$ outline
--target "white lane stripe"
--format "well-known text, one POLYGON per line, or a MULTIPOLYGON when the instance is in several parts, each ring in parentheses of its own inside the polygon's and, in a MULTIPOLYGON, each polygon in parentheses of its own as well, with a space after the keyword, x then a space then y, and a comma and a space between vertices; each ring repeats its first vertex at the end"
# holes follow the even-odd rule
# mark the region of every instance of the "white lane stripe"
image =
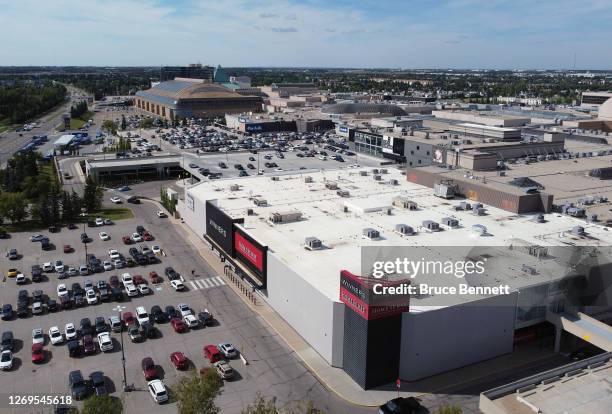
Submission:
POLYGON ((218 276, 216 278, 220 284, 220 285, 224 285, 226 284, 223 279, 222 277, 218 276))
POLYGON ((190 282, 191 285, 194 290, 198 290, 198 287, 192 282, 190 282))
POLYGON ((211 278, 207 279, 210 283, 213 286, 211 287, 219 286, 219 284, 217 280, 216 281, 216 277, 211 278))
POLYGON ((209 287, 204 281, 205 280, 196 280, 195 282, 197 283, 200 288, 205 289, 209 287))

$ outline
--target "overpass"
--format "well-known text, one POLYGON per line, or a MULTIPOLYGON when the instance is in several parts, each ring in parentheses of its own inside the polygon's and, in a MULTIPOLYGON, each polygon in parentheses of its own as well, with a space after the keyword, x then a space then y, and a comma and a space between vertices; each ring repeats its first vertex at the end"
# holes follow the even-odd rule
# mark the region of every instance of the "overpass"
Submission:
POLYGON ((546 318, 550 322, 554 324, 556 328, 555 347, 555 352, 559 352, 561 335, 561 331, 564 330, 598 347, 607 352, 612 352, 612 327, 600 321, 581 312, 575 314, 565 313, 558 313, 548 312, 546 318))

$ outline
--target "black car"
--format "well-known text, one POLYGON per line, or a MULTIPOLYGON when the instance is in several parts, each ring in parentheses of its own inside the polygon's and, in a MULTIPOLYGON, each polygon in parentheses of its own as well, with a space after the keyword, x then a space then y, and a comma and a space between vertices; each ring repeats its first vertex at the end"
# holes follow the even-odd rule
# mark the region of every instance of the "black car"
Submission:
POLYGON ((19 304, 17 308, 17 316, 20 318, 24 318, 28 317, 29 313, 29 309, 28 305, 23 304, 19 304))
POLYGON ((80 322, 80 326, 81 336, 89 335, 93 335, 94 331, 90 320, 89 318, 82 318, 80 322))
POLYGON ((108 332, 109 330, 104 317, 96 317, 95 320, 95 328, 96 334, 98 334, 102 332, 108 332))
POLYGON ((32 303, 39 302, 44 302, 44 294, 42 290, 34 290, 32 294, 32 303))
POLYGON ((63 309, 69 309, 72 307, 73 303, 71 299, 67 296, 61 296, 60 298, 59 296, 60 306, 63 309))
POLYGON ((179 273, 175 271, 172 267, 166 267, 164 272, 170 281, 177 279, 181 278, 180 277, 179 273))
POLYGON ((59 307, 56 301, 57 300, 50 299, 47 304, 47 310, 50 312, 55 312, 59 310, 59 307))
POLYGON ((96 227, 96 224, 94 220, 88 220, 87 222, 87 226, 90 227, 96 227))
POLYGON ((73 299, 75 307, 78 307, 85 306, 86 302, 84 295, 85 294, 81 291, 78 292, 73 294, 73 299))
POLYGON ((205 326, 209 326, 214 324, 214 319, 211 313, 206 311, 202 311, 197 314, 199 321, 205 326))
POLYGON ((101 301, 106 301, 110 299, 111 297, 109 290, 107 287, 101 287, 103 288, 98 288, 99 296, 101 301))
POLYGON ((50 233, 54 233, 59 232, 59 227, 55 225, 51 225, 48 229, 50 233))
POLYGON ((245 168, 240 164, 236 164, 235 163, 234 168, 238 170, 242 170, 245 168))
POLYGON ((139 254, 139 250, 137 248, 133 247, 131 247, 128 251, 129 254, 134 258, 139 254))
POLYGON ((73 230, 78 228, 78 226, 73 223, 69 223, 67 226, 68 229, 73 230))
POLYGON ((82 243, 86 243, 90 240, 88 235, 86 233, 82 233, 80 237, 81 237, 81 241, 82 243))
POLYGON ((180 315, 176 309, 171 305, 169 305, 165 307, 165 313, 167 320, 171 320, 174 317, 180 317, 180 315))
POLYGON ((146 256, 139 254, 135 259, 138 264, 142 266, 144 266, 149 262, 146 256))
POLYGON ((135 342, 140 342, 144 339, 140 332, 139 328, 137 326, 133 325, 127 329, 127 331, 128 335, 134 343, 135 342))
POLYGON ((127 202, 130 203, 135 204, 139 204, 141 203, 139 198, 135 196, 131 196, 127 198, 127 202))
POLYGON ((72 339, 74 340, 69 340, 67 343, 67 347, 69 352, 69 356, 72 357, 76 357, 80 355, 80 345, 77 339, 72 339))
POLYGON ((106 388, 104 375, 101 371, 97 371, 90 374, 89 379, 95 395, 101 396, 109 394, 106 388))
POLYGON ((12 331, 6 331, 2 333, 2 337, 0 345, 0 350, 3 351, 8 350, 13 351, 14 343, 14 337, 12 331))
POLYGON ((239 175, 239 177, 243 177, 248 176, 250 175, 244 170, 240 170, 239 175))
POLYGON ((4 320, 8 320, 12 319, 13 315, 13 309, 11 304, 4 304, 2 307, 2 314, 1 319, 4 320))
POLYGON ((249 156, 249 161, 255 161, 255 158, 251 156, 250 158, 249 156))
POLYGON ((153 305, 151 309, 150 315, 154 322, 157 323, 162 323, 166 321, 166 316, 163 312, 160 306, 156 305, 153 305))
POLYGON ((141 331, 143 336, 149 339, 153 339, 158 337, 158 330, 149 322, 142 322, 140 326, 141 331))
POLYGON ((81 400, 87 397, 88 391, 86 384, 83 378, 80 370, 70 371, 69 375, 68 384, 71 391, 71 396, 77 400, 81 400))
POLYGON ((83 294, 84 292, 83 288, 81 286, 78 282, 73 282, 75 283, 72 283, 71 289, 73 293, 74 294, 79 293, 83 294))
POLYGON ((250 169, 255 169, 255 166, 253 164, 249 163, 248 165, 247 163, 247 168, 250 169))
POLYGON ((219 161, 218 166, 223 169, 227 168, 227 166, 224 162, 220 162, 219 161))
POLYGON ((52 248, 50 241, 47 237, 45 237, 41 239, 41 249, 47 251, 47 250, 51 250, 51 246, 52 248))
POLYGON ((120 302, 124 300, 123 291, 118 287, 113 287, 111 290, 111 299, 114 301, 120 302))
POLYGON ((40 266, 38 265, 34 265, 31 267, 31 271, 32 281, 35 282, 40 282, 42 279, 42 270, 40 266))
POLYGON ((413 397, 399 397, 389 401, 383 405, 379 406, 379 414, 415 414, 419 412, 422 408, 419 400, 413 397))
POLYGON ((136 232, 142 236, 145 231, 145 229, 142 225, 138 225, 136 228, 136 232))

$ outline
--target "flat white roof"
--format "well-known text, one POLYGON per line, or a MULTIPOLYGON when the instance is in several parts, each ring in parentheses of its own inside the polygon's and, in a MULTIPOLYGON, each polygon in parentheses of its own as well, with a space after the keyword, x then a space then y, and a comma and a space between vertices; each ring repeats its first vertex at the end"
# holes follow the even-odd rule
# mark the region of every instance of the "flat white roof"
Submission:
MULTIPOLYGON (((268 177, 254 176, 203 182, 187 189, 189 193, 202 201, 216 199, 220 208, 231 216, 244 218, 244 228, 298 274, 331 299, 339 302, 339 271, 345 269, 357 274, 361 273, 361 246, 507 246, 514 245, 566 246, 579 245, 610 246, 612 236, 603 226, 559 214, 547 214, 545 223, 536 223, 533 215, 519 215, 485 205, 488 215, 478 216, 466 211, 455 211, 453 207, 459 204, 460 200, 446 200, 434 196, 432 189, 408 182, 402 172, 391 167, 379 182, 373 179, 372 168, 330 170, 278 176, 278 181, 268 177), (363 207, 380 206, 391 206, 395 196, 403 196, 418 203, 418 210, 409 210, 394 206, 389 214, 386 210, 363 213, 363 207), (295 209, 302 213, 302 220, 283 224, 272 224, 267 220, 271 211, 295 209), (459 219, 459 228, 444 228, 439 232, 428 232, 421 227, 423 221, 430 219, 440 224, 445 216, 459 219), (315 251, 305 250, 305 237, 315 237, 321 240, 326 248, 315 251), (394 232, 396 224, 407 224, 419 232, 414 236, 402 236, 394 232), (339 197, 336 192, 325 187, 325 181, 335 181, 340 189, 349 191, 350 198, 339 197), (363 239, 362 234, 364 228, 375 228, 382 237, 378 240, 363 239), (575 236, 571 234, 572 228, 579 225, 585 228, 587 236, 575 236), (473 229, 473 225, 485 225, 488 235, 479 237, 473 229), (267 199, 268 207, 255 206, 252 200, 255 196, 267 199), (231 184, 239 184, 239 190, 230 191, 231 184), (305 183, 305 176, 310 176, 313 182, 305 183), (253 209, 254 215, 247 215, 247 209, 253 209), (361 170, 369 172, 366 176, 359 175, 361 170), (390 184, 391 179, 397 180, 398 184, 390 184)), ((560 276, 559 269, 551 265, 536 277, 523 274, 520 270, 510 269, 495 278, 517 287, 540 283, 560 276)))

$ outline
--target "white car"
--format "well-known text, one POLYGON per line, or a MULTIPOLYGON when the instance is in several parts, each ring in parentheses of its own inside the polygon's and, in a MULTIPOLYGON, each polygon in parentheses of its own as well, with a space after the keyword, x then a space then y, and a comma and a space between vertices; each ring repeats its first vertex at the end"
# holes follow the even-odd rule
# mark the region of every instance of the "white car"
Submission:
POLYGON ((68 275, 71 276, 76 276, 80 273, 79 272, 76 268, 72 267, 70 267, 67 272, 68 275))
POLYGON ((49 329, 48 334, 52 345, 61 344, 64 340, 64 338, 62 334, 57 326, 54 326, 49 329))
POLYGON ((44 272, 49 272, 53 271, 54 268, 52 263, 50 262, 44 262, 42 268, 44 272))
POLYGON ((238 356, 238 352, 235 348, 231 343, 221 343, 217 346, 219 350, 226 358, 230 359, 238 356))
POLYGON ((160 379, 156 379, 149 382, 148 381, 148 385, 149 391, 151 395, 155 402, 160 403, 164 402, 168 400, 168 393, 164 384, 160 379))
POLYGON ((43 306, 42 302, 38 301, 32 304, 32 314, 35 315, 41 315, 43 312, 43 306))
POLYGON ((156 215, 160 218, 166 218, 167 216, 167 215, 164 211, 160 210, 159 209, 156 213, 156 215))
POLYGON ((153 245, 151 248, 152 252, 156 255, 160 255, 161 254, 161 250, 160 246, 156 245, 153 245))
POLYGON ((60 273, 64 271, 65 267, 62 261, 60 260, 56 260, 54 263, 54 268, 56 272, 60 273))
POLYGON ((327 157, 322 155, 321 155, 317 157, 320 161, 321 160, 326 161, 327 159, 327 157))
POLYGON ((106 241, 110 240, 110 236, 105 232, 99 232, 99 236, 101 240, 106 241))
POLYGON ((133 279, 130 273, 126 272, 121 275, 121 280, 124 285, 133 283, 133 279))
POLYGON ((57 287, 57 293, 58 297, 67 296, 69 293, 67 289, 65 284, 59 284, 57 287))
POLYGON ((32 343, 35 344, 39 343, 44 344, 45 340, 43 330, 40 328, 34 328, 32 331, 32 343))
POLYGON ((94 290, 92 289, 88 289, 86 292, 86 298, 88 305, 94 305, 98 302, 98 298, 94 290))
POLYGON ((105 271, 109 271, 113 269, 113 266, 110 261, 104 261, 103 264, 102 264, 105 271))
POLYGON ((170 282, 172 288, 176 291, 181 291, 185 290, 185 286, 180 280, 176 279, 170 282))
POLYGON ((146 310, 143 306, 140 306, 136 308, 136 317, 139 324, 141 325, 146 322, 149 322, 149 316, 146 310))
POLYGON ((117 259, 113 261, 113 265, 115 269, 119 269, 124 267, 125 264, 124 263, 121 259, 117 259))
POLYGON ((199 323, 198 319, 192 314, 187 314, 189 315, 185 315, 183 318, 184 323, 190 328, 194 328, 198 327, 199 323))
POLYGON ((112 340, 109 333, 107 332, 102 332, 97 335, 98 343, 101 351, 103 352, 107 352, 112 351, 114 347, 113 344, 112 340))
POLYGON ((104 224, 104 219, 99 217, 95 219, 95 222, 96 226, 103 226, 104 224))
POLYGON ((150 292, 148 285, 143 283, 144 284, 139 284, 137 287, 140 294, 143 295, 148 295, 150 292))
POLYGON ((188 305, 187 305, 183 303, 179 303, 177 307, 182 317, 184 318, 186 315, 193 314, 191 310, 188 305))
POLYGON ((110 198, 110 201, 115 204, 120 204, 122 203, 122 199, 120 197, 116 196, 110 198))
POLYGON ((15 279, 16 284, 25 284, 27 281, 26 276, 22 273, 18 273, 15 279))
POLYGON ((131 235, 131 239, 135 242, 141 242, 143 241, 142 236, 138 233, 134 233, 131 235))
POLYGON ((351 168, 358 168, 361 166, 358 164, 352 164, 347 167, 351 168))
POLYGON ((12 353, 10 350, 4 350, 0 355, 0 370, 10 370, 12 367, 13 358, 12 353))
POLYGON ((138 295, 138 290, 134 284, 130 282, 128 283, 124 283, 125 290, 128 297, 134 297, 138 295))
POLYGON ((65 325, 65 329, 64 333, 66 338, 66 340, 70 340, 78 338, 77 337, 77 331, 74 324, 72 323, 68 323, 65 325))
POLYGON ((109 256, 111 260, 116 260, 121 258, 120 253, 115 249, 109 249, 108 252, 109 256))

